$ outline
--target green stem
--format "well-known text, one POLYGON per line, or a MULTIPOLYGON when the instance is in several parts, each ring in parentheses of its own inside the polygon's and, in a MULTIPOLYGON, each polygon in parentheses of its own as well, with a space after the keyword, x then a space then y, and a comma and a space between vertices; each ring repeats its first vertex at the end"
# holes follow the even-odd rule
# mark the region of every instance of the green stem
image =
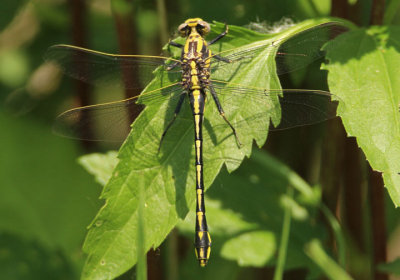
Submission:
POLYGON ((384 18, 383 21, 384 25, 390 25, 392 22, 395 16, 399 10, 400 6, 400 0, 393 0, 389 1, 385 10, 384 18))
POLYGON ((327 207, 323 204, 321 204, 320 209, 327 219, 333 231, 337 245, 338 257, 339 264, 343 267, 345 267, 346 263, 346 250, 345 252, 346 245, 344 236, 341 230, 341 229, 340 225, 335 217, 331 212, 328 207, 327 207))
POLYGON ((315 239, 306 244, 305 251, 308 256, 317 264, 329 279, 334 280, 349 280, 354 279, 349 275, 348 275, 346 271, 336 264, 324 250, 319 240, 315 239))
MULTIPOLYGON (((277 264, 274 275, 274 280, 279 280, 283 279, 283 275, 285 263, 286 259, 290 233, 291 221, 291 216, 292 208, 290 203, 288 203, 285 207, 283 223, 282 230, 281 240, 279 248, 277 264)), ((293 198, 293 192, 294 194, 293 187, 289 186, 287 191, 287 195, 289 198, 293 198)))

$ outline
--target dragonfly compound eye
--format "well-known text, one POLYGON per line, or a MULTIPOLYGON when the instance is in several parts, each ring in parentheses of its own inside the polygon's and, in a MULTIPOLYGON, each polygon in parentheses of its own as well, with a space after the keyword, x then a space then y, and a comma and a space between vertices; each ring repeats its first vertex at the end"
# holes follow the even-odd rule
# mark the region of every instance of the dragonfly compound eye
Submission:
POLYGON ((186 23, 182 23, 178 28, 179 33, 181 37, 187 37, 189 34, 190 29, 187 23, 185 22, 186 23))
POLYGON ((210 30, 210 26, 207 22, 203 21, 199 21, 197 25, 197 28, 196 28, 200 35, 204 36, 208 34, 210 30))

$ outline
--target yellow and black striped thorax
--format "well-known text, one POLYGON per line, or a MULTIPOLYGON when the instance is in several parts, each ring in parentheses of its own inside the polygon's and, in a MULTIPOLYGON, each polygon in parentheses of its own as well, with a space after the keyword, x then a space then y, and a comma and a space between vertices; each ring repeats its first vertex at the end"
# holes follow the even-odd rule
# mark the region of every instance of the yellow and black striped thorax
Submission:
POLYGON ((180 35, 186 37, 186 42, 182 50, 181 59, 183 71, 182 82, 183 80, 183 86, 188 90, 203 89, 207 87, 210 76, 210 66, 211 52, 204 37, 210 30, 209 24, 199 18, 193 18, 185 21, 179 28, 180 35))

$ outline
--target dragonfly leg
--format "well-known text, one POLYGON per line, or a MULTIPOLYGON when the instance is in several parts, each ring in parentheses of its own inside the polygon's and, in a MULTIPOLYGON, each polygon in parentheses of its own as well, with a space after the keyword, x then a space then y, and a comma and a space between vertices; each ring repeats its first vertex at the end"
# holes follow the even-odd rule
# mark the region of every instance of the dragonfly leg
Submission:
POLYGON ((236 140, 237 144, 239 148, 242 146, 242 143, 241 143, 234 127, 233 126, 226 117, 221 104, 215 91, 212 85, 210 83, 209 88, 210 92, 214 100, 219 112, 221 116, 230 127, 231 128, 236 140))
POLYGON ((178 62, 178 61, 168 66, 167 67, 168 72, 169 71, 175 68, 176 67, 182 63, 180 62, 178 62))
POLYGON ((231 60, 221 56, 217 55, 213 55, 213 58, 218 59, 216 60, 222 61, 227 63, 231 63, 232 62, 231 60))
POLYGON ((187 95, 184 93, 182 93, 175 109, 174 115, 163 132, 159 143, 158 152, 160 151, 162 143, 167 132, 172 125, 176 119, 178 114, 179 114, 181 108, 185 97, 187 95))
MULTIPOLYGON (((183 48, 184 46, 181 44, 177 43, 173 41, 169 41, 168 44, 169 45, 179 48, 183 48)), ((179 65, 180 64, 181 64, 180 62, 176 62, 172 64, 167 67, 167 69, 168 71, 173 69, 179 65)))
POLYGON ((227 24, 225 24, 225 30, 220 34, 216 37, 210 41, 209 40, 208 45, 211 45, 218 41, 218 40, 222 38, 227 34, 229 29, 227 24))
POLYGON ((173 41, 169 41, 168 44, 175 47, 179 48, 183 48, 183 45, 179 43, 177 43, 173 41))

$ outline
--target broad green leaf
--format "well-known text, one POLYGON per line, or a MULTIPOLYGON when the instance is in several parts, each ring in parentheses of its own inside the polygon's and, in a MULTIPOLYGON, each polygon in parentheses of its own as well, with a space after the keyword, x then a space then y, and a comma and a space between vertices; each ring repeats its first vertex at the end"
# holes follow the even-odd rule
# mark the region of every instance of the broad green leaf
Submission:
POLYGON ((333 44, 328 44, 326 48, 329 63, 325 68, 329 70, 328 81, 331 92, 341 98, 346 105, 346 111, 339 105, 338 113, 342 118, 347 134, 356 138, 359 146, 364 152, 369 163, 373 169, 383 173, 384 182, 393 202, 396 206, 400 206, 400 117, 399 113, 400 91, 400 64, 400 27, 390 26, 392 27, 372 27, 368 30, 360 29, 344 34, 335 40, 333 44))
POLYGON ((0 31, 4 31, 3 30, 12 20, 16 15, 26 1, 27 0, 4 0, 2 3, 2 8, 0 12, 0 31))
POLYGON ((276 244, 275 235, 270 232, 264 231, 251 231, 239 235, 227 241, 222 248, 221 253, 226 259, 232 259, 237 261, 240 266, 251 266, 260 267, 264 266, 267 262, 273 255, 276 249, 276 244), (248 248, 252 248, 249 251, 248 248))
POLYGON ((43 246, 52 250, 60 250, 68 254, 76 254, 80 247, 84 237, 86 227, 99 207, 97 198, 99 191, 92 179, 76 162, 76 158, 79 154, 74 143, 65 139, 60 138, 52 134, 48 126, 27 118, 16 119, 0 113, 0 127, 8 133, 2 133, 0 140, 0 177, 2 181, 0 188, 0 230, 37 241, 43 246))
POLYGON ((8 234, 2 232, 0 235, 0 272, 2 279, 16 279, 14 280, 23 279, 32 280, 53 279, 57 280, 76 279, 78 278, 78 274, 70 261, 63 253, 58 250, 50 250, 44 246, 39 242, 29 241, 16 235, 8 234))
MULTIPOLYGON (((195 197, 194 193, 195 177, 193 139, 193 121, 187 99, 179 116, 167 135, 158 154, 158 148, 160 136, 172 117, 176 100, 168 99, 163 103, 145 99, 140 100, 147 106, 132 125, 132 131, 118 153, 119 162, 103 192, 101 198, 105 199, 106 203, 93 222, 83 248, 89 255, 83 273, 83 279, 109 279, 121 274, 135 264, 137 260, 136 236, 138 223, 138 183, 145 185, 145 224, 146 250, 159 246, 178 221, 184 219, 193 205, 195 197)), ((250 157, 253 140, 260 146, 266 141, 270 119, 275 123, 279 122, 279 110, 265 110, 275 106, 277 100, 264 101, 256 100, 249 100, 242 96, 229 99, 220 98, 223 104, 229 104, 225 109, 226 115, 237 129, 244 147, 239 150, 230 129, 219 115, 212 100, 208 100, 203 131, 204 135, 204 180, 206 189, 211 185, 224 164, 230 172, 237 169, 244 157, 250 157), (255 115, 262 115, 255 121, 250 121, 255 115)), ((273 54, 267 55, 261 51, 260 55, 240 69, 240 73, 231 78, 230 82, 250 86, 279 89, 279 81, 275 74, 275 62, 273 54)), ((291 35, 326 21, 326 20, 305 22, 276 35, 261 34, 239 27, 231 26, 229 35, 212 49, 213 53, 239 47, 245 48, 250 44, 257 44, 262 41, 271 43, 281 38, 289 39, 291 35)), ((145 92, 170 84, 169 76, 156 73, 156 79, 147 87, 145 92)), ((214 33, 209 37, 213 37, 224 28, 223 24, 216 23, 214 33)), ((224 71, 216 72, 214 78, 224 75, 224 71)))
POLYGON ((118 162, 117 156, 117 152, 113 151, 109 151, 108 153, 104 154, 95 153, 91 154, 85 155, 79 158, 79 162, 90 174, 94 175, 97 182, 103 186, 105 185, 110 178, 112 174, 112 170, 114 169, 118 162))
POLYGON ((393 261, 388 263, 379 264, 378 266, 379 270, 385 272, 395 275, 400 275, 400 258, 398 258, 393 261))

